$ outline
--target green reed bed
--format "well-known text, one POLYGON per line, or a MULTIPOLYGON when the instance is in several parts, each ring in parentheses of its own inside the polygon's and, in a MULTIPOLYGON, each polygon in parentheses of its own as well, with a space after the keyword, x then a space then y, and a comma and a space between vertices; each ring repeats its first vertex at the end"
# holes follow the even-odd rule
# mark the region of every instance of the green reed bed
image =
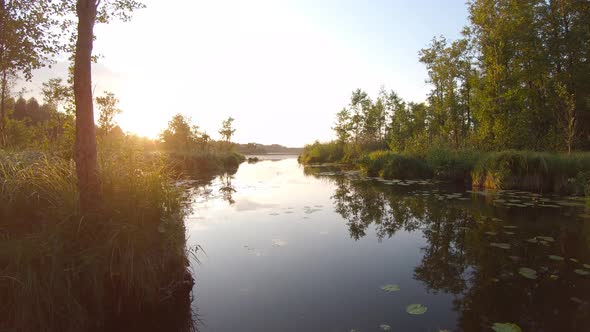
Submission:
POLYGON ((140 154, 127 151, 101 159, 102 202, 95 214, 82 216, 78 209, 75 169, 73 162, 39 154, 24 154, 0 155, 0 292, 2 294, 0 330, 33 331, 68 331, 101 330, 132 319, 129 315, 141 312, 155 312, 182 287, 186 287, 187 255, 183 217, 186 212, 186 200, 182 191, 171 180, 165 163, 157 158, 144 158, 140 154))
POLYGON ((495 189, 518 189, 539 192, 556 192, 572 194, 584 194, 590 179, 590 153, 574 153, 570 155, 565 154, 509 150, 507 151, 489 153, 479 159, 472 172, 473 186, 495 189))
POLYGON ((237 169, 241 163, 246 162, 246 157, 236 152, 169 152, 167 156, 169 164, 177 171, 197 171, 213 173, 229 170, 237 169))

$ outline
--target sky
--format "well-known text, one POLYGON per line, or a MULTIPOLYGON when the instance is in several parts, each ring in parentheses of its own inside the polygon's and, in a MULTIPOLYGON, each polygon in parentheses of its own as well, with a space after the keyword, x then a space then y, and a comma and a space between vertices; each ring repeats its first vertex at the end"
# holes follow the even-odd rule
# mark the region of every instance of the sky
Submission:
MULTIPOLYGON (((194 123, 214 138, 219 138, 218 131, 224 118, 232 116, 237 130, 233 140, 240 143, 280 144, 295 147, 318 140, 325 141, 334 138, 332 130, 335 114, 348 104, 352 91, 360 87, 374 97, 381 86, 395 90, 405 101, 424 101, 429 90, 426 68, 418 62, 418 51, 429 44, 433 37, 442 35, 451 40, 459 38, 461 29, 467 22, 467 9, 464 0, 248 0, 143 0, 148 7, 135 13, 132 21, 97 25, 94 52, 102 56, 92 69, 95 96, 109 90, 118 96, 123 113, 116 118, 123 130, 154 138, 163 130, 174 114, 181 113, 190 117, 194 123)), ((59 61, 53 68, 36 71, 34 80, 26 84, 29 94, 38 95, 42 82, 52 77, 66 77, 67 64, 59 61)))

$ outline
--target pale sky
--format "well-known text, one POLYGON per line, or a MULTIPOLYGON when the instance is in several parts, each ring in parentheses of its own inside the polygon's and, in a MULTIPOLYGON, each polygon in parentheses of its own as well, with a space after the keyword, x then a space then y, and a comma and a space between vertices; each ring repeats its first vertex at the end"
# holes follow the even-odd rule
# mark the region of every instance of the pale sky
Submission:
MULTIPOLYGON (((357 88, 364 89, 373 97, 382 85, 397 92, 403 98, 410 101, 424 101, 429 88, 425 82, 426 70, 418 60, 418 51, 427 45, 435 35, 442 35, 452 40, 459 37, 461 29, 467 22, 467 11, 464 0, 324 0, 144 0, 147 8, 137 12, 131 22, 96 26, 97 39, 94 50, 103 56, 93 68, 96 95, 105 90, 113 91, 120 100, 123 113, 116 118, 123 130, 155 138, 175 113, 182 113, 191 117, 194 122, 216 139, 222 120, 230 116, 235 118, 236 131, 234 141, 299 146, 318 140, 333 139, 332 127, 336 112, 348 104, 351 92, 357 88)), ((59 76, 65 78, 67 64, 59 63, 51 69, 37 71, 34 81, 27 85, 33 96, 47 78, 59 76)))

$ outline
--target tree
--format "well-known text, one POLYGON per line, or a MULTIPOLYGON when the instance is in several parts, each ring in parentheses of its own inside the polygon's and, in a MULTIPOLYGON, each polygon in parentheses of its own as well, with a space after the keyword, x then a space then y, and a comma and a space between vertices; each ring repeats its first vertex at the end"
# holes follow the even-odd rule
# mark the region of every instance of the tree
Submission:
POLYGON ((92 91, 91 64, 93 60, 92 51, 93 47, 95 23, 107 23, 114 17, 125 21, 130 19, 130 13, 137 9, 142 8, 143 4, 134 0, 77 0, 74 7, 72 0, 61 0, 64 8, 74 9, 78 19, 74 60, 74 97, 76 108, 76 132, 75 155, 78 186, 80 197, 80 207, 83 212, 92 211, 98 206, 100 198, 100 186, 98 174, 98 162, 92 91))
POLYGON ((160 138, 165 148, 169 150, 192 151, 196 147, 198 138, 198 127, 190 125, 191 119, 181 114, 176 114, 169 122, 167 128, 160 134, 160 138))
POLYGON ((62 29, 56 28, 55 12, 56 5, 51 1, 21 0, 0 0, 0 148, 5 142, 6 102, 10 92, 10 84, 21 75, 27 80, 32 79, 32 71, 52 62, 51 57, 64 48, 61 37, 62 29))
POLYGON ((115 127, 114 117, 122 112, 122 110, 118 108, 119 101, 112 92, 106 92, 104 95, 96 98, 96 102, 99 108, 100 113, 99 116, 98 123, 101 133, 104 137, 108 136, 115 127))
POLYGON ((232 124, 235 118, 229 117, 227 119, 222 122, 222 127, 219 131, 219 133, 224 141, 227 143, 228 148, 231 147, 231 138, 237 129, 232 128, 232 124))

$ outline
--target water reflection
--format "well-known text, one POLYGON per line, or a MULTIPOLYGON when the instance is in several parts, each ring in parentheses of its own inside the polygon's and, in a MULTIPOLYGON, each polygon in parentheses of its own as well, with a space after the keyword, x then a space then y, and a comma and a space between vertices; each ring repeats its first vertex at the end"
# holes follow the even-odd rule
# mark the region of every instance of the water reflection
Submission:
POLYGON ((484 330, 491 325, 496 317, 517 322, 526 330, 537 331, 590 331, 590 312, 588 304, 590 297, 590 283, 588 278, 582 277, 573 272, 579 265, 580 259, 588 263, 588 222, 573 221, 571 217, 572 212, 522 211, 502 211, 489 205, 489 200, 473 198, 456 202, 434 198, 439 190, 434 188, 401 188, 365 179, 329 175, 313 170, 305 173, 330 179, 335 183, 334 208, 347 222, 351 238, 357 240, 367 235, 367 229, 374 227, 379 241, 401 230, 408 232, 420 230, 427 245, 421 248, 422 258, 420 264, 414 268, 414 278, 422 282, 429 292, 454 294, 453 308, 459 313, 459 327, 466 331, 484 330), (540 234, 555 234, 556 242, 538 246, 525 241, 540 234), (540 276, 537 280, 527 280, 516 273, 523 265, 537 270, 540 276), (579 257, 562 263, 556 263, 547 258, 551 254, 567 257, 579 257), (511 246, 510 252, 489 245, 496 242, 505 242, 511 246), (512 223, 508 224, 500 218, 493 217, 501 212, 510 217, 512 223))
POLYGON ((422 181, 397 182, 363 178, 353 170, 343 170, 338 166, 301 168, 293 160, 242 165, 238 174, 225 174, 197 187, 194 224, 189 224, 192 239, 203 246, 209 257, 197 270, 197 285, 195 289, 205 324, 202 331, 280 331, 319 330, 323 331, 378 330, 381 324, 391 325, 393 330, 421 330, 486 331, 494 322, 515 322, 526 331, 590 331, 590 277, 578 274, 575 270, 589 270, 590 258, 590 222, 578 217, 585 209, 561 197, 540 197, 524 193, 507 192, 499 194, 473 193, 458 188, 422 181), (409 315, 403 310, 410 302, 428 305, 428 312, 418 318, 409 315), (401 284, 401 290, 392 295, 380 291, 381 286, 389 283, 401 284), (523 267, 534 269, 538 279, 527 279, 517 272, 523 267), (548 255, 563 257, 563 261, 551 260, 548 255), (560 203, 560 208, 543 207, 560 203), (286 245, 276 245, 279 238, 286 245))

